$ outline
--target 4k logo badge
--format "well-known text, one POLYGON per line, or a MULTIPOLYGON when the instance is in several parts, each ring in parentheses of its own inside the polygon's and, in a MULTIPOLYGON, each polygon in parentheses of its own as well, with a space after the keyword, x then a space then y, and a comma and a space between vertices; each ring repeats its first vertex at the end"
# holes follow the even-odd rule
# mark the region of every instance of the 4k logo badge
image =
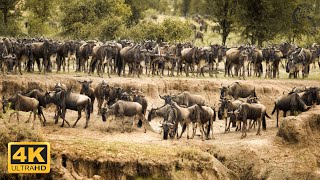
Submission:
POLYGON ((8 172, 11 173, 49 173, 50 171, 50 144, 47 142, 10 142, 8 145, 8 172))

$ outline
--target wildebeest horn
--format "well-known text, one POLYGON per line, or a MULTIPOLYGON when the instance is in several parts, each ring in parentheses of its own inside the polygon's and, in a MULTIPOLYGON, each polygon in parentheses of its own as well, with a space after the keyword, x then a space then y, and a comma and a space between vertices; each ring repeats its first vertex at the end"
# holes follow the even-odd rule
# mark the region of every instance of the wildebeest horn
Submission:
POLYGON ((2 58, 5 58, 4 53, 2 53, 2 58))
POLYGON ((12 57, 14 59, 16 59, 16 55, 14 53, 12 57))
POLYGON ((159 97, 162 99, 166 99, 164 97, 159 94, 159 97))

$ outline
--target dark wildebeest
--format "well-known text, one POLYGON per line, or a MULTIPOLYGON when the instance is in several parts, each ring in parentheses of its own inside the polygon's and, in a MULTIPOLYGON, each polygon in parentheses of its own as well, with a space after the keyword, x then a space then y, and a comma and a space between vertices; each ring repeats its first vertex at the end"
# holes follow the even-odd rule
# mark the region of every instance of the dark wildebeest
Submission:
MULTIPOLYGON (((41 71, 41 66, 40 59, 41 57, 43 61, 42 63, 43 69, 43 73, 45 73, 49 70, 50 58, 50 54, 53 53, 54 49, 54 48, 51 43, 47 40, 42 41, 44 42, 36 42, 32 43, 32 56, 33 58, 31 62, 32 71, 34 71, 34 62, 36 62, 40 73, 41 71)), ((31 71, 31 69, 27 69, 29 70, 27 71, 31 71)), ((27 67, 29 68, 29 66, 27 67)))
MULTIPOLYGON (((244 104, 244 102, 240 100, 236 100, 232 101, 225 98, 221 99, 220 98, 220 103, 218 111, 218 118, 221 120, 225 119, 225 133, 230 132, 230 124, 232 123, 234 128, 236 125, 236 117, 234 113, 234 111, 236 111, 243 102, 244 104), (230 120, 229 119, 229 124, 228 121, 228 116, 230 120)), ((238 130, 238 127, 235 129, 238 130)))
POLYGON ((105 101, 106 95, 108 92, 110 88, 106 81, 104 80, 101 82, 95 87, 94 92, 95 98, 97 99, 98 105, 98 114, 101 114, 101 110, 104 99, 105 101))
POLYGON ((145 117, 146 113, 148 104, 147 100, 144 95, 143 96, 141 91, 136 92, 138 91, 134 90, 131 89, 131 92, 133 96, 133 102, 137 102, 142 105, 143 110, 143 114, 145 117))
POLYGON ((134 73, 137 73, 139 78, 139 74, 140 73, 136 72, 136 64, 140 61, 142 57, 141 52, 141 45, 139 44, 137 44, 130 47, 125 47, 120 50, 121 63, 119 63, 119 65, 118 69, 119 69, 118 73, 119 77, 121 73, 121 69, 123 72, 123 76, 125 76, 125 69, 127 62, 129 66, 129 73, 132 72, 134 76, 134 73))
MULTIPOLYGON (((189 133, 189 124, 192 123, 194 124, 195 123, 199 121, 199 114, 196 113, 196 108, 198 105, 196 104, 192 106, 185 108, 180 106, 175 102, 173 101, 171 105, 174 110, 175 114, 175 116, 169 116, 169 122, 174 122, 174 131, 177 135, 178 138, 181 138, 183 133, 185 130, 185 128, 183 127, 183 128, 179 137, 178 136, 178 125, 179 123, 183 124, 183 126, 185 126, 187 131, 187 139, 189 139, 190 138, 189 133), (175 119, 170 119, 170 117, 175 119)), ((175 135, 171 136, 174 137, 175 135)))
POLYGON ((88 68, 86 68, 86 64, 87 62, 87 67, 89 67, 89 63, 88 61, 90 56, 92 56, 92 54, 93 48, 96 44, 92 42, 87 42, 89 43, 85 43, 80 46, 77 53, 78 58, 77 61, 77 71, 81 71, 85 72, 88 68))
MULTIPOLYGON (((195 62, 199 59, 201 51, 198 47, 195 47, 191 48, 184 48, 181 52, 181 58, 179 62, 178 63, 178 68, 177 75, 179 75, 179 71, 181 68, 183 63, 184 65, 185 63, 185 71, 187 78, 189 75, 189 70, 190 68, 192 72, 192 76, 194 76, 195 62)), ((182 72, 180 72, 180 75, 182 75, 182 72)))
POLYGON ((262 121, 262 126, 263 130, 266 130, 266 117, 270 118, 266 112, 266 108, 264 105, 255 103, 253 104, 246 103, 242 103, 236 113, 240 118, 243 123, 242 131, 242 135, 241 138, 245 138, 247 135, 247 120, 250 119, 251 119, 258 122, 258 127, 257 134, 255 135, 260 135, 260 131, 261 123, 262 121))
POLYGON ((308 106, 312 106, 316 104, 318 100, 318 99, 317 95, 318 97, 319 89, 316 87, 311 87, 302 92, 298 93, 301 98, 306 105, 308 106))
POLYGON ((102 119, 105 123, 108 117, 108 116, 113 115, 122 119, 123 130, 124 132, 124 117, 130 117, 134 116, 133 118, 133 122, 131 130, 132 130, 136 123, 135 122, 137 117, 142 121, 142 125, 144 128, 144 132, 146 132, 146 124, 148 123, 143 114, 143 110, 141 105, 139 103, 135 102, 132 102, 120 100, 114 104, 108 108, 108 107, 102 109, 102 119))
POLYGON ((37 113, 38 115, 38 116, 43 125, 44 126, 45 126, 45 122, 42 122, 41 115, 40 117, 41 113, 43 115, 41 107, 39 105, 39 101, 34 98, 30 98, 25 96, 20 95, 22 94, 18 94, 6 100, 3 96, 2 101, 3 113, 6 113, 7 108, 13 109, 15 111, 10 114, 9 122, 10 122, 12 115, 17 114, 17 120, 19 124, 19 111, 30 112, 30 115, 27 121, 26 122, 27 124, 30 120, 30 118, 33 112, 34 115, 33 126, 34 128, 34 124, 36 117, 37 113))
POLYGON ((69 90, 67 91, 63 90, 60 90, 62 91, 53 91, 46 93, 46 94, 45 98, 47 102, 53 103, 58 106, 61 111, 60 117, 64 120, 61 126, 62 128, 64 125, 65 120, 68 125, 69 125, 68 121, 66 121, 65 117, 66 111, 67 109, 75 111, 79 112, 78 113, 78 117, 76 121, 73 126, 74 128, 81 117, 81 112, 85 110, 86 118, 86 123, 84 128, 87 128, 90 119, 91 105, 91 100, 88 96, 80 94, 73 93, 69 90))
POLYGON ((151 110, 149 111, 147 119, 149 122, 156 117, 161 117, 163 118, 163 122, 167 122, 168 121, 168 117, 171 110, 171 106, 170 104, 166 104, 158 108, 151 108, 151 110))
POLYGON ((29 64, 29 66, 33 58, 32 51, 32 44, 30 43, 25 44, 16 45, 17 47, 15 49, 15 53, 17 56, 17 60, 15 66, 15 73, 17 73, 17 67, 18 69, 20 74, 22 75, 22 71, 21 69, 22 65, 25 65, 25 70, 27 70, 28 66, 28 62, 29 64))
POLYGON ((172 101, 174 101, 179 105, 184 105, 188 107, 189 107, 196 104, 200 105, 204 105, 205 103, 205 99, 200 95, 195 95, 191 94, 187 91, 185 91, 177 95, 173 95, 172 97, 172 101))
POLYGON ((86 81, 86 80, 84 81, 78 81, 81 85, 80 95, 81 94, 83 94, 87 96, 91 99, 91 112, 90 110, 91 114, 93 111, 93 107, 95 99, 94 89, 91 87, 90 86, 93 81, 89 80, 91 81, 86 81))
MULTIPOLYGON (((199 126, 201 134, 201 139, 204 140, 204 134, 206 134, 206 139, 209 139, 210 137, 210 129, 212 133, 212 138, 214 138, 213 135, 213 121, 215 121, 216 115, 216 113, 213 108, 206 106, 202 106, 196 105, 196 112, 195 112, 199 118, 195 119, 197 120, 196 122, 199 126), (207 125, 207 133, 203 132, 205 131, 204 126, 206 123, 207 125)), ((192 139, 196 133, 196 125, 195 127, 194 125, 192 139)))
MULTIPOLYGON (((44 91, 40 89, 34 89, 29 92, 25 94, 22 94, 27 97, 34 98, 39 101, 39 106, 42 107, 46 108, 47 102, 45 100, 46 91, 44 91)), ((43 113, 42 112, 41 110, 39 113, 39 114, 43 116, 44 120, 44 124, 46 123, 46 119, 43 113)))
MULTIPOLYGON (((90 63, 89 76, 92 72, 93 74, 96 68, 97 72, 97 73, 99 77, 102 77, 103 72, 103 68, 105 60, 109 60, 107 58, 107 51, 108 45, 96 45, 93 49, 92 57, 92 61, 90 63)), ((109 69, 109 65, 108 65, 107 69, 108 73, 109 78, 110 76, 109 69)))
POLYGON ((221 93, 220 97, 221 99, 226 97, 229 96, 233 97, 235 99, 242 98, 246 98, 250 96, 251 97, 257 97, 256 95, 255 88, 254 86, 245 84, 240 84, 239 82, 235 82, 228 86, 225 86, 221 85, 221 93))
POLYGON ((279 111, 282 110, 283 112, 283 116, 286 117, 287 110, 288 111, 290 111, 290 115, 294 115, 294 112, 297 111, 302 111, 302 112, 306 111, 312 107, 306 105, 298 94, 294 92, 290 92, 288 95, 284 95, 279 97, 275 100, 275 105, 271 115, 273 115, 276 110, 277 114, 277 123, 276 127, 278 127, 278 123, 279 111))
POLYGON ((288 61, 286 65, 286 72, 289 73, 289 78, 293 77, 292 76, 293 74, 294 78, 297 78, 300 70, 302 73, 302 78, 307 78, 309 74, 311 59, 311 55, 312 57, 310 50, 302 48, 291 53, 288 59, 288 61))
POLYGON ((5 57, 2 53, 2 57, 0 58, 2 58, 0 67, 2 67, 2 75, 8 74, 8 72, 11 66, 12 68, 14 64, 15 63, 17 58, 15 54, 11 55, 13 54, 10 54, 6 56, 5 57))
MULTIPOLYGON (((240 71, 241 73, 241 67, 242 69, 242 75, 244 79, 245 77, 245 64, 247 64, 248 58, 248 52, 246 47, 241 46, 238 48, 232 48, 228 50, 227 49, 226 56, 225 75, 226 77, 227 73, 229 77, 230 75, 230 71, 231 71, 233 66, 235 66, 235 74, 237 77, 240 71)), ((233 74, 232 75, 233 77, 233 74)), ((240 78, 240 75, 239 76, 240 78)))

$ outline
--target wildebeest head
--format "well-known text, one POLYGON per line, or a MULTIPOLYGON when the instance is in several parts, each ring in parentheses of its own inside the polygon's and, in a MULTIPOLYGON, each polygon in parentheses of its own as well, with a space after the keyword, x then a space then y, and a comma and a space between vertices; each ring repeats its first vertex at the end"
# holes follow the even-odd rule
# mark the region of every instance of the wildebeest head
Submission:
POLYGON ((84 80, 86 81, 79 81, 77 82, 81 84, 81 92, 79 93, 88 93, 90 88, 90 86, 93 81, 92 80, 88 81, 84 80))
POLYGON ((188 93, 185 92, 183 92, 177 95, 173 95, 171 96, 171 100, 175 102, 179 105, 185 104, 184 103, 184 99, 185 101, 186 95, 188 93))
POLYGON ((258 99, 261 99, 258 97, 251 97, 247 98, 247 101, 246 102, 251 104, 254 103, 258 103, 258 99))
POLYGON ((150 122, 156 115, 155 111, 156 113, 156 109, 152 108, 151 109, 148 114, 147 120, 150 122))
POLYGON ((219 120, 222 120, 223 119, 225 115, 225 111, 227 110, 229 105, 231 101, 225 98, 221 99, 220 98, 220 102, 218 110, 218 116, 219 120))
POLYGON ((168 135, 170 135, 171 138, 173 138, 174 126, 174 124, 168 122, 164 122, 161 126, 163 130, 163 139, 166 140, 168 139, 168 135))
POLYGON ((159 97, 165 101, 165 106, 167 104, 171 104, 172 98, 170 95, 166 95, 162 96, 159 94, 159 97))
POLYGON ((229 86, 224 86, 226 85, 221 84, 220 93, 220 99, 222 99, 226 98, 229 94, 229 86))
POLYGON ((107 119, 109 114, 108 112, 108 108, 106 107, 104 107, 100 110, 102 111, 101 116, 102 114, 102 121, 105 122, 106 122, 107 119))

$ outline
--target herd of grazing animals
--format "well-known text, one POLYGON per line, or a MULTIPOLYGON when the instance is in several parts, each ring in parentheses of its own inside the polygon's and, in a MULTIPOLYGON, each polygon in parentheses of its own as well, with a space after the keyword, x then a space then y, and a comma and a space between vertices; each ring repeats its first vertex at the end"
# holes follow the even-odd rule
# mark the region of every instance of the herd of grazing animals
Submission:
POLYGON ((164 76, 167 69, 167 76, 181 76, 183 72, 188 76, 190 71, 193 75, 200 76, 205 76, 205 71, 212 77, 217 77, 219 64, 223 62, 225 67, 224 72, 225 76, 236 76, 244 78, 247 76, 253 76, 262 77, 264 72, 266 78, 279 78, 279 67, 281 63, 290 77, 298 78, 300 72, 303 78, 308 78, 311 64, 314 69, 317 60, 319 64, 320 49, 320 45, 315 43, 306 48, 299 47, 295 44, 285 43, 269 45, 263 48, 259 48, 251 45, 243 45, 235 47, 227 47, 211 43, 207 46, 203 47, 198 47, 189 42, 170 43, 166 42, 158 42, 151 40, 147 40, 140 42, 136 42, 129 40, 109 41, 105 42, 89 41, 56 41, 42 38, 36 39, 27 39, 5 38, 0 40, 0 67, 3 75, 13 71, 17 74, 17 69, 21 75, 23 70, 27 72, 35 72, 35 66, 37 66, 39 72, 47 73, 52 71, 61 72, 70 71, 70 65, 77 72, 84 72, 90 75, 96 72, 101 78, 106 71, 109 77, 113 74, 120 76, 139 76, 143 74, 155 76, 155 75, 164 76), (284 65, 282 59, 286 59, 284 65))
MULTIPOLYGON (((43 112, 43 108, 46 108, 48 104, 54 104, 56 108, 55 113, 55 124, 60 117, 63 121, 61 127, 63 127, 65 122, 69 127, 70 125, 66 117, 67 110, 77 111, 78 115, 77 119, 73 126, 74 127, 81 118, 84 111, 86 120, 84 129, 88 127, 91 113, 93 113, 95 99, 97 99, 98 114, 101 115, 104 122, 110 119, 121 118, 124 126, 124 120, 126 117, 133 119, 132 128, 135 126, 137 121, 141 122, 145 133, 147 128, 148 122, 157 117, 163 118, 162 126, 163 139, 174 138, 181 138, 184 132, 187 131, 187 138, 193 138, 199 126, 201 134, 201 140, 213 138, 213 123, 216 119, 216 113, 218 113, 218 119, 225 121, 225 133, 230 132, 230 125, 236 127, 236 131, 242 131, 241 138, 245 138, 249 129, 257 127, 257 135, 260 135, 260 128, 266 131, 267 124, 266 118, 270 118, 264 105, 260 103, 254 87, 246 84, 235 82, 227 86, 221 85, 220 101, 217 107, 208 106, 207 101, 202 96, 193 94, 187 91, 174 95, 158 96, 164 100, 164 104, 160 107, 147 110, 148 102, 142 92, 133 89, 127 90, 117 87, 113 87, 103 80, 93 89, 91 86, 92 81, 78 81, 81 85, 80 93, 72 92, 72 88, 58 82, 51 91, 46 91, 39 89, 34 89, 28 92, 20 92, 7 99, 3 96, 2 101, 3 113, 5 113, 10 109, 15 110, 10 114, 9 123, 12 115, 17 114, 17 119, 19 124, 19 111, 30 112, 29 121, 32 113, 34 114, 33 128, 37 114, 44 127, 46 124, 46 119, 43 112), (189 135, 189 128, 192 124, 192 136, 189 135), (180 133, 177 132, 181 129, 180 133)), ((320 97, 319 88, 315 87, 294 87, 292 91, 277 98, 274 103, 273 115, 276 111, 277 122, 276 126, 278 126, 279 111, 283 111, 283 116, 286 116, 287 110, 292 115, 309 110, 312 106, 320 104, 320 97)))

